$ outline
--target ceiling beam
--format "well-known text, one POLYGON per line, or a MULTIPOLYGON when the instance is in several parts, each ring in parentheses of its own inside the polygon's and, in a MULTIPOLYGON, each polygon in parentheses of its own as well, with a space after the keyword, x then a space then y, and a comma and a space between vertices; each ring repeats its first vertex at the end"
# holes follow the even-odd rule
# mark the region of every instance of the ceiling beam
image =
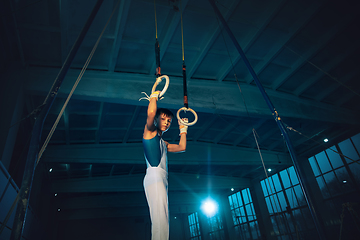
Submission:
MULTIPOLYGON (((254 71, 259 75, 272 61, 279 53, 283 48, 284 45, 304 26, 319 9, 320 5, 318 2, 314 2, 307 10, 304 14, 301 15, 293 25, 289 27, 288 31, 284 32, 280 32, 282 33, 281 38, 279 35, 277 38, 278 40, 274 46, 270 49, 259 63, 254 67, 254 71)), ((253 79, 250 73, 249 72, 245 78, 245 82, 249 83, 253 81, 253 79)), ((245 51, 248 47, 250 46, 246 46, 245 51)), ((279 32, 276 34, 280 35, 279 32)))
POLYGON ((294 92, 295 95, 298 96, 302 95, 302 94, 317 82, 325 75, 329 76, 331 80, 332 79, 335 78, 328 72, 332 70, 332 69, 336 69, 336 65, 337 66, 348 58, 349 58, 350 55, 356 51, 357 47, 353 46, 343 51, 335 58, 328 59, 324 60, 327 61, 324 66, 319 67, 314 64, 310 62, 308 62, 319 70, 316 74, 304 80, 301 84, 301 85, 296 88, 294 92))
MULTIPOLYGON (((94 164, 98 163, 105 164, 145 164, 142 144, 135 143, 133 144, 90 144, 68 145, 54 145, 48 146, 41 159, 47 163, 83 163, 94 164)), ((241 165, 239 164, 256 165, 260 163, 253 159, 260 159, 257 149, 251 150, 228 146, 221 146, 212 144, 208 144, 189 142, 187 148, 186 152, 178 154, 169 153, 168 158, 172 165, 206 165, 210 164, 217 165, 241 165)), ((268 151, 263 151, 262 154, 264 159, 267 164, 277 164, 280 162, 287 164, 291 162, 290 157, 286 154, 268 151)))
POLYGON ((339 86, 346 86, 346 83, 355 78, 358 73, 358 71, 357 69, 352 69, 351 71, 344 73, 345 74, 333 79, 334 81, 326 86, 324 86, 324 90, 319 93, 318 94, 315 98, 317 101, 321 101, 325 99, 326 97, 335 92, 339 89, 339 86))
MULTIPOLYGON (((278 0, 276 1, 272 1, 266 9, 264 7, 264 11, 261 17, 262 17, 260 21, 260 18, 259 20, 256 27, 252 28, 245 39, 238 40, 244 50, 245 53, 264 30, 269 23, 278 12, 284 4, 286 1, 282 0, 278 0)), ((229 59, 229 63, 224 66, 219 72, 217 76, 218 81, 223 81, 230 71, 232 71, 234 67, 241 59, 240 53, 236 53, 236 57, 232 59, 232 63, 229 59)), ((226 45, 226 41, 224 44, 226 45)))
POLYGON ((110 57, 108 69, 110 72, 114 72, 116 65, 117 60, 119 55, 121 43, 125 29, 125 25, 126 23, 127 17, 131 3, 131 0, 123 1, 119 0, 122 1, 118 4, 120 4, 118 11, 118 15, 116 21, 115 33, 114 34, 115 38, 113 43, 111 52, 110 57))
MULTIPOLYGON (((190 78, 192 77, 203 60, 208 53, 213 44, 221 32, 221 29, 218 22, 216 20, 211 28, 212 29, 209 34, 203 37, 203 41, 201 45, 200 53, 199 54, 198 53, 196 59, 189 65, 191 66, 188 72, 187 77, 190 78)), ((240 1, 236 0, 229 5, 225 14, 224 15, 225 20, 228 20, 239 3, 239 2, 240 1)))
MULTIPOLYGON (((241 86, 243 92, 242 96, 234 85, 237 83, 220 83, 212 81, 198 80, 188 84, 189 100, 196 111, 203 112, 241 116, 262 117, 271 118, 271 114, 260 92, 256 86, 248 85, 241 86), (245 108, 244 101, 248 103, 245 108)), ((153 84, 154 80, 152 76, 140 74, 118 73, 112 73, 97 71, 87 70, 73 95, 73 98, 84 99, 145 106, 148 104, 144 101, 138 101, 142 91, 149 92, 153 84)), ((284 117, 290 117, 323 121, 323 120, 341 123, 356 124, 360 122, 360 114, 356 112, 339 107, 307 99, 300 98, 286 93, 266 89, 266 91, 280 115, 284 117)), ((38 68, 29 68, 29 70, 23 70, 23 77, 27 79, 25 88, 28 93, 46 95, 51 86, 51 79, 55 79, 58 69, 38 68)), ((162 107, 166 107, 176 109, 183 105, 182 100, 182 77, 170 77, 171 84, 165 96, 165 100, 160 101, 162 107)), ((66 96, 70 92, 76 78, 77 78, 79 70, 70 70, 65 79, 59 92, 59 96, 66 96)))
POLYGON ((355 16, 349 15, 342 19, 328 31, 321 35, 319 39, 316 39, 316 44, 311 45, 306 52, 302 53, 297 53, 290 48, 285 46, 289 50, 294 53, 299 57, 297 61, 287 70, 282 73, 272 84, 271 89, 276 90, 290 77, 305 64, 308 62, 307 60, 318 54, 320 50, 325 48, 328 43, 336 37, 344 26, 353 20, 355 16))

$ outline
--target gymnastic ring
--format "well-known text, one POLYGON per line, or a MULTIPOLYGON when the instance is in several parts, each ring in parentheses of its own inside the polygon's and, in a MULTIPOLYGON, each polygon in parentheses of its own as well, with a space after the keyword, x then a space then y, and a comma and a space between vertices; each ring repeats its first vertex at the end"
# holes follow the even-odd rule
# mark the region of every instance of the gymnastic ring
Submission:
POLYGON ((197 122, 198 118, 197 114, 196 113, 193 109, 184 107, 180 108, 177 112, 177 118, 181 124, 187 126, 191 126, 195 124, 197 122), (182 110, 184 110, 184 112, 188 111, 192 112, 195 117, 194 121, 189 123, 182 121, 183 120, 179 117, 181 116, 179 115, 182 110))
POLYGON ((156 90, 157 85, 161 82, 164 77, 166 81, 166 82, 164 87, 160 94, 159 95, 159 99, 164 95, 167 90, 167 89, 169 85, 169 77, 167 75, 163 75, 159 77, 156 80, 156 81, 153 86, 151 94, 152 92, 153 94, 156 90))

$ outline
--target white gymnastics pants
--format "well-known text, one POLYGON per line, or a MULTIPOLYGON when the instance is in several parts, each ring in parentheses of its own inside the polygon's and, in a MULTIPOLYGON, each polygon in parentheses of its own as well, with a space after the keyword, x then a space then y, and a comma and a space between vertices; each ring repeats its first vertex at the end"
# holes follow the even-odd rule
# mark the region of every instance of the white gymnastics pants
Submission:
POLYGON ((169 240, 169 227, 168 204, 168 195, 167 186, 168 188, 167 172, 163 169, 159 167, 148 167, 144 180, 144 187, 147 200, 149 208, 152 225, 152 230, 151 228, 152 236, 152 240, 169 240))

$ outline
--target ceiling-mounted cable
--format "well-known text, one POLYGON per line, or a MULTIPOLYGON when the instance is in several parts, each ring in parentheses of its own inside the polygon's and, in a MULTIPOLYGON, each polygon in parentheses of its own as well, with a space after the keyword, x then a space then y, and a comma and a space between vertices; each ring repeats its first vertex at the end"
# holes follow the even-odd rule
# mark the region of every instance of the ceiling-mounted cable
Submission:
MULTIPOLYGON (((274 191, 276 191, 275 188, 274 184, 271 185, 270 182, 269 176, 268 176, 266 168, 262 155, 259 145, 256 135, 257 135, 257 133, 254 128, 252 130, 253 134, 257 147, 260 157, 262 164, 266 177, 266 179, 264 180, 266 186, 266 180, 267 180, 269 187, 270 190, 269 199, 271 203, 271 196, 274 203, 276 211, 275 215, 275 219, 276 217, 280 218, 280 221, 282 221, 282 218, 279 216, 280 212, 281 209, 279 209, 278 208, 278 204, 276 203, 275 194, 272 189, 272 185, 274 187, 274 191)), ((279 227, 279 232, 281 233, 280 229, 279 227)), ((280 208, 280 205, 279 207, 280 208)))
POLYGON ((155 25, 156 39, 158 38, 157 31, 157 21, 156 6, 156 1, 154 0, 154 5, 155 19, 155 25))
POLYGON ((181 24, 181 29, 182 45, 182 57, 183 63, 185 58, 184 55, 184 46, 183 31, 183 24, 182 9, 182 1, 180 0, 180 8, 181 24))
POLYGON ((155 0, 154 1, 154 7, 155 23, 155 27, 156 37, 155 48, 156 66, 156 73, 155 73, 157 78, 159 78, 161 75, 160 58, 160 46, 158 40, 157 20, 156 5, 156 4, 155 0))
MULTIPOLYGON (((308 139, 309 140, 311 140, 318 144, 320 146, 324 144, 320 142, 315 140, 311 137, 309 137, 301 132, 295 129, 294 128, 289 126, 285 123, 283 124, 287 127, 286 128, 308 139)), ((360 164, 360 162, 353 159, 335 150, 330 147, 329 149, 328 147, 328 149, 341 156, 350 160, 355 163, 360 164)))
POLYGON ((297 55, 301 58, 305 60, 308 63, 323 73, 335 81, 342 86, 354 93, 355 95, 360 96, 360 93, 359 93, 355 91, 350 87, 340 81, 335 77, 331 75, 331 74, 319 67, 318 66, 307 59, 287 46, 285 44, 285 48, 286 48, 290 51, 297 55))
POLYGON ((181 28, 182 48, 182 57, 183 63, 182 63, 183 83, 183 92, 184 98, 183 96, 184 103, 184 107, 180 108, 177 112, 177 118, 181 124, 188 126, 192 126, 193 125, 197 122, 198 118, 198 117, 195 111, 192 109, 188 107, 188 101, 187 86, 187 82, 186 69, 184 51, 184 40, 183 27, 182 8, 182 1, 180 0, 180 6, 181 24, 181 28), (194 121, 190 122, 187 122, 187 120, 184 121, 180 116, 180 112, 182 111, 186 112, 188 111, 192 112, 195 118, 194 121))
MULTIPOLYGON (((164 78, 166 81, 165 85, 163 89, 159 94, 159 100, 163 99, 164 98, 163 96, 167 90, 169 85, 169 77, 166 75, 161 75, 160 58, 160 45, 158 40, 157 25, 156 3, 156 1, 155 0, 154 1, 154 5, 155 25, 156 38, 155 47, 155 51, 156 65, 156 69, 155 73, 156 77, 156 80, 152 88, 151 93, 151 94, 155 92, 158 85, 164 78)), ((150 101, 150 96, 144 92, 140 92, 146 96, 139 99, 139 101, 144 99, 150 101)))
POLYGON ((217 21, 219 26, 220 32, 224 41, 227 52, 231 63, 232 69, 234 73, 234 76, 240 92, 241 94, 245 109, 247 113, 248 117, 250 117, 250 116, 245 99, 241 88, 238 80, 237 76, 232 59, 230 55, 230 53, 224 36, 221 27, 218 17, 216 17, 217 21))

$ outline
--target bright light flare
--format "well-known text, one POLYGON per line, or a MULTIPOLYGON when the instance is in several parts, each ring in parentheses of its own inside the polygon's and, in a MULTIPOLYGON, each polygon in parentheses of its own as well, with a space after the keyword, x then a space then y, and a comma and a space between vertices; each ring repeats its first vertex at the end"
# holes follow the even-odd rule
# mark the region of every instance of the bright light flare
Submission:
POLYGON ((218 206, 216 202, 210 198, 208 198, 203 202, 201 206, 201 210, 205 213, 206 216, 210 217, 214 216, 217 212, 218 210, 218 206))

